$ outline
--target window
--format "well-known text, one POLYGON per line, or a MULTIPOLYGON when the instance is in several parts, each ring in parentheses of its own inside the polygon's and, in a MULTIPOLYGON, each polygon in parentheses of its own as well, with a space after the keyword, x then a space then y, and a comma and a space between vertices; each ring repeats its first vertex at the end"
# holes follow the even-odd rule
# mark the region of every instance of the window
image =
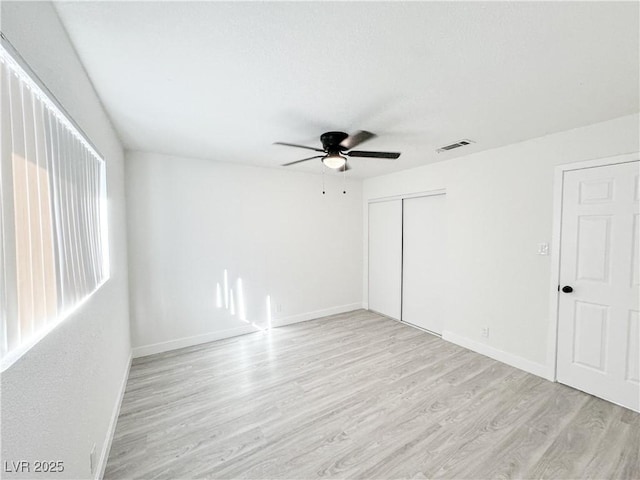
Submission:
POLYGON ((26 66, 3 37, 0 49, 1 120, 0 219, 0 348, 3 370, 76 308, 109 278, 109 270, 106 212, 106 185, 104 160, 75 124, 26 66))

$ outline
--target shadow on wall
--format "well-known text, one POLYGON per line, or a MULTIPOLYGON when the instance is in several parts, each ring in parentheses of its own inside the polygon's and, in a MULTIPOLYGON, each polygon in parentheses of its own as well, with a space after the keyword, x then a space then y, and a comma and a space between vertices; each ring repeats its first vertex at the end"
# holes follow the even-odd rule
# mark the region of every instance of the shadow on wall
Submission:
POLYGON ((250 322, 247 318, 246 313, 246 306, 242 279, 238 277, 235 282, 235 288, 230 287, 228 269, 223 270, 222 286, 220 282, 216 282, 216 308, 220 309, 223 308, 229 312, 231 316, 235 317, 240 321, 249 324, 256 329, 260 331, 267 331, 271 329, 272 325, 272 319, 271 296, 267 293, 265 303, 266 313, 262 326, 254 322, 250 322))

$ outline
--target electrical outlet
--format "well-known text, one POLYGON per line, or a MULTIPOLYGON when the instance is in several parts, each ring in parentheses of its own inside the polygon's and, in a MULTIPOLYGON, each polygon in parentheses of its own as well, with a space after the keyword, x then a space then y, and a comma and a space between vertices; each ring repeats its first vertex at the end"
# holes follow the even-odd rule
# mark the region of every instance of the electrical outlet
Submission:
POLYGON ((96 464, 96 444, 94 443, 90 452, 90 468, 91 474, 95 474, 96 464))
POLYGON ((488 326, 484 326, 482 329, 482 337, 488 338, 489 336, 489 328, 488 326))
POLYGON ((549 255, 549 244, 547 243, 539 243, 537 249, 537 255, 541 255, 545 256, 549 255))

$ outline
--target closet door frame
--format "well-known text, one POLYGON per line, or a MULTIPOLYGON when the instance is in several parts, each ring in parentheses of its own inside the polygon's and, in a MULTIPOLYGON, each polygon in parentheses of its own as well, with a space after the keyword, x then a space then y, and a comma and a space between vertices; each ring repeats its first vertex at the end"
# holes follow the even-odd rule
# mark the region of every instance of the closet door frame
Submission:
MULTIPOLYGON (((385 202, 389 201, 398 200, 402 201, 401 207, 401 247, 400 270, 400 319, 389 317, 391 319, 420 330, 437 336, 436 334, 420 327, 402 320, 403 306, 404 260, 404 200, 414 198, 447 194, 446 188, 437 189, 382 197, 372 198, 367 201, 367 219, 369 216, 369 205, 373 203, 385 202)), ((369 306, 370 277, 369 264, 369 245, 370 241, 369 234, 369 226, 367 223, 367 309, 369 306)))

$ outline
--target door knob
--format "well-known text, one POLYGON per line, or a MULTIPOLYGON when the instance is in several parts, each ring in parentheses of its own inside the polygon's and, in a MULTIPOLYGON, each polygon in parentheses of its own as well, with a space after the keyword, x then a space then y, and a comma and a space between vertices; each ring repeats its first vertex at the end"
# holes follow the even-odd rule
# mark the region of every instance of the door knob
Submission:
POLYGON ((570 293, 573 292, 573 288, 571 286, 567 285, 563 287, 562 288, 562 292, 566 293, 570 293))

